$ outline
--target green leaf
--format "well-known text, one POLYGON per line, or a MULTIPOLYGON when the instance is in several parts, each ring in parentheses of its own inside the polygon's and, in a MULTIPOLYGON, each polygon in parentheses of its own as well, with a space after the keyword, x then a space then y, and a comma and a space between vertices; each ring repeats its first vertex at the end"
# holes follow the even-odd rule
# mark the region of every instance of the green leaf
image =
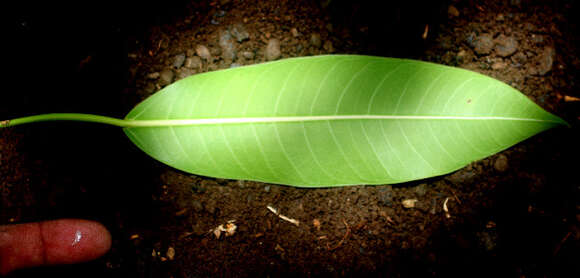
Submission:
POLYGON ((445 174, 505 149, 539 132, 567 122, 545 111, 510 86, 480 74, 460 69, 412 60, 346 55, 289 59, 251 66, 194 75, 166 87, 134 108, 126 117, 125 133, 140 149, 161 162, 186 172, 213 177, 251 180, 305 187, 397 183, 445 174))

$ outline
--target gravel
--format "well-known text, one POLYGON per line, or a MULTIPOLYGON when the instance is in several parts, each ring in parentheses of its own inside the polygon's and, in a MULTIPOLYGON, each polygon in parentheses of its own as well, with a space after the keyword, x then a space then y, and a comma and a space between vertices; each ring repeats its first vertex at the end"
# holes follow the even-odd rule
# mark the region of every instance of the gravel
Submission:
POLYGON ((322 41, 320 36, 321 35, 317 33, 313 33, 312 35, 311 33, 310 44, 316 48, 320 48, 322 45, 322 41))
POLYGON ((506 63, 502 61, 496 61, 498 62, 494 62, 491 66, 492 69, 495 70, 499 70, 503 69, 507 67, 507 63, 506 63))
POLYGON ((281 54, 280 45, 280 41, 277 39, 270 39, 268 42, 265 53, 266 60, 271 61, 280 58, 281 54))
POLYGON ((537 57, 536 64, 535 68, 534 68, 532 73, 534 74, 541 75, 541 76, 545 75, 550 71, 552 70, 555 55, 555 51, 554 48, 550 47, 546 47, 541 54, 537 57))
POLYGON ((331 41, 325 41, 324 45, 323 47, 326 52, 330 53, 334 52, 334 47, 331 41))
POLYGON ((414 188, 415 193, 420 197, 424 196, 427 192, 427 184, 425 183, 421 183, 423 184, 420 184, 414 188))
POLYGON ((494 167, 497 171, 501 172, 505 172, 508 168, 509 167, 508 163, 508 159, 506 155, 500 154, 496 159, 494 163, 494 167))
POLYGON ((391 186, 386 186, 379 188, 378 193, 379 191, 378 198, 378 203, 381 205, 385 206, 389 206, 393 205, 393 190, 391 186))
POLYGON ((506 57, 510 56, 516 52, 518 48, 518 44, 517 40, 513 37, 507 37, 503 35, 500 35, 496 40, 496 45, 495 49, 497 54, 502 57, 506 57))
POLYGON ((161 86, 165 86, 171 84, 174 80, 175 75, 173 71, 168 69, 164 70, 160 73, 159 81, 159 83, 161 86))
POLYGON ((200 69, 202 65, 202 61, 201 61, 200 57, 196 56, 186 58, 184 66, 187 68, 196 69, 200 69))
POLYGON ((252 60, 255 58, 255 53, 251 51, 245 51, 241 52, 241 54, 245 59, 252 60))
POLYGON ((208 48, 204 45, 197 45, 196 50, 197 55, 203 59, 207 61, 213 61, 212 56, 208 48))
POLYGON ((244 25, 240 23, 237 23, 232 26, 230 31, 232 36, 240 43, 244 41, 249 39, 249 33, 246 29, 244 25))
POLYGON ((493 37, 489 34, 482 34, 473 40, 472 45, 476 54, 481 55, 485 55, 490 54, 494 46, 493 37))
POLYGON ((177 79, 179 80, 194 74, 195 72, 194 70, 186 68, 182 68, 177 74, 177 79))
POLYGON ((199 200, 195 199, 192 202, 192 206, 194 210, 194 211, 199 212, 203 211, 203 206, 201 202, 199 200))
POLYGON ((186 58, 186 55, 183 53, 176 55, 173 60, 173 67, 177 69, 183 66, 184 62, 186 58))
POLYGON ((521 52, 517 52, 513 57, 514 60, 521 65, 525 64, 527 62, 527 58, 525 54, 521 52))
POLYGON ((234 41, 230 33, 231 32, 223 31, 220 34, 219 40, 219 44, 221 48, 221 55, 224 60, 228 63, 230 63, 236 59, 236 52, 234 44, 234 41))
POLYGON ((147 76, 148 79, 158 79, 160 77, 160 73, 158 72, 152 72, 154 73, 149 73, 147 76))

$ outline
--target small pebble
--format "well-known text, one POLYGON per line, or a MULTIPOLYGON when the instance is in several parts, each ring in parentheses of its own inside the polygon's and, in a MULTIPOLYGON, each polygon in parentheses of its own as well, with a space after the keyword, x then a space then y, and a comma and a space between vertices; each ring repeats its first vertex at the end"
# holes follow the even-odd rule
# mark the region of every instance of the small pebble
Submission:
POLYGON ((186 68, 179 70, 177 74, 177 80, 179 80, 185 78, 194 74, 195 72, 194 70, 186 68))
POLYGON ((327 23, 325 26, 328 32, 332 33, 334 28, 333 29, 333 25, 331 23, 327 23))
POLYGON ((170 84, 173 82, 175 75, 173 71, 168 69, 167 69, 165 70, 164 70, 160 73, 159 82, 161 86, 165 86, 170 84))
POLYGON ((297 46, 296 44, 296 52, 298 52, 298 53, 302 51, 304 48, 302 44, 298 44, 297 46))
POLYGON ((547 74, 552 69, 555 55, 555 51, 554 48, 550 47, 546 47, 542 53, 538 56, 537 61, 536 69, 537 73, 538 74, 542 76, 547 74))
POLYGON ((456 58, 457 62, 461 63, 464 62, 465 59, 467 55, 467 52, 466 51, 462 49, 463 50, 461 50, 457 53, 456 58))
POLYGON ((240 23, 237 23, 232 26, 230 31, 233 37, 236 38, 237 42, 241 43, 242 42, 249 39, 249 34, 244 25, 240 23))
POLYGON ((265 55, 267 60, 270 61, 278 59, 281 55, 280 45, 280 41, 277 39, 270 39, 266 48, 265 55))
POLYGON ((244 51, 240 53, 242 54, 241 55, 246 59, 250 60, 254 59, 255 55, 255 53, 251 51, 244 51))
POLYGON ((501 172, 505 172, 508 168, 509 167, 508 162, 508 160, 506 156, 502 154, 499 154, 494 163, 494 167, 497 171, 501 172))
POLYGON ((223 59, 230 63, 234 60, 236 59, 236 53, 234 44, 233 39, 230 33, 228 32, 224 31, 220 33, 219 44, 221 48, 221 55, 223 59))
POLYGON ((513 6, 519 6, 521 4, 521 0, 510 0, 510 4, 513 6))
POLYGON ((503 69, 507 67, 507 64, 505 62, 501 61, 496 61, 498 62, 494 62, 491 66, 492 69, 495 70, 499 70, 503 69))
POLYGON ((393 190, 391 185, 379 188, 378 192, 379 194, 378 199, 378 203, 385 206, 390 206, 392 205, 393 197, 393 190))
POLYGON ((416 186, 414 190, 417 195, 417 196, 421 197, 425 195, 427 192, 427 184, 425 183, 423 183, 416 186))
POLYGON ((324 46, 323 45, 324 50, 328 52, 329 53, 330 53, 334 52, 334 48, 332 42, 330 41, 325 41, 324 46))
POLYGON ((183 53, 176 55, 173 60, 173 67, 177 69, 179 68, 183 65, 186 58, 186 55, 183 53))
POLYGON ((206 46, 202 45, 197 45, 196 48, 196 52, 198 56, 207 61, 211 61, 212 60, 212 56, 209 50, 206 46))
POLYGON ((458 17, 460 14, 459 10, 455 7, 452 5, 451 4, 448 8, 448 15, 450 18, 453 17, 458 17))
POLYGON ((144 91, 149 94, 154 93, 157 89, 155 85, 156 84, 154 84, 150 82, 145 85, 144 91))
POLYGON ((320 48, 322 46, 322 42, 321 39, 320 34, 316 33, 313 33, 312 35, 311 33, 310 44, 316 48, 320 48))
POLYGON ((496 21, 504 21, 504 18, 505 20, 503 13, 502 15, 501 13, 496 16, 496 21))
POLYGON ((222 10, 218 10, 220 11, 217 11, 214 15, 218 17, 224 17, 226 15, 226 11, 222 10))
POLYGON ((476 176, 476 175, 473 171, 465 169, 463 169, 458 171, 450 175, 446 176, 446 178, 445 179, 454 184, 467 184, 471 182, 476 176))
POLYGON ((291 33, 293 37, 297 37, 301 35, 300 34, 297 29, 298 28, 292 28, 291 31, 291 33))
POLYGON ((507 37, 503 35, 500 35, 496 40, 496 46, 495 50, 498 55, 503 57, 507 57, 513 54, 517 51, 518 47, 518 43, 516 39, 513 37, 507 37))
POLYGON ((479 55, 485 55, 491 53, 492 50, 494 46, 493 37, 489 34, 482 34, 473 40, 473 45, 475 52, 479 55))
POLYGON ((432 198, 431 201, 431 210, 429 212, 430 214, 435 215, 437 212, 437 200, 436 198, 432 198))
POLYGON ((248 193, 248 195, 246 197, 246 201, 249 205, 250 204, 254 201, 255 197, 254 196, 252 193, 248 193))
POLYGON ((544 37, 541 35, 534 35, 534 33, 531 37, 532 42, 537 43, 543 43, 544 41, 544 37))
POLYGON ((201 202, 198 200, 196 199, 192 201, 192 206, 194 210, 194 211, 199 212, 203 211, 203 206, 201 202))
POLYGON ((527 57, 524 53, 520 52, 517 52, 513 57, 513 58, 517 63, 521 64, 525 64, 527 61, 527 57))
POLYGON ((202 65, 202 61, 201 61, 200 57, 196 56, 186 58, 184 66, 187 68, 194 69, 200 69, 202 65))
POLYGON ((166 253, 166 256, 170 261, 174 259, 175 255, 175 249, 173 247, 169 247, 166 253))
POLYGON ((270 192, 271 186, 270 185, 266 185, 265 187, 264 185, 264 191, 266 192, 270 192))
POLYGON ((211 200, 211 199, 207 201, 204 206, 205 211, 209 213, 209 214, 213 214, 215 213, 217 208, 217 204, 215 200, 211 200))
POLYGON ((154 73, 149 73, 147 76, 147 78, 152 79, 158 79, 160 77, 160 73, 158 72, 152 72, 154 73))
POLYGON ((414 208, 416 204, 419 201, 416 199, 406 199, 402 201, 402 204, 404 208, 414 208))

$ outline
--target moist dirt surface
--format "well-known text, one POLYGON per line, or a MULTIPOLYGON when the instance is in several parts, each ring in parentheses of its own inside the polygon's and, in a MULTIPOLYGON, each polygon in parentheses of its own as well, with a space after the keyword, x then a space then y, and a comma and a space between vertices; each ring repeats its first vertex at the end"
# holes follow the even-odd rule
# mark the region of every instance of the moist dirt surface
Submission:
POLYGON ((404 184, 307 189, 248 181, 214 179, 176 171, 148 157, 129 142, 119 128, 91 124, 71 123, 47 123, 0 130, 0 225, 60 218, 81 218, 101 221, 113 235, 112 249, 101 259, 84 264, 23 270, 10 274, 11 278, 50 275, 84 277, 246 277, 327 276, 438 277, 579 277, 580 208, 579 149, 580 96, 579 5, 576 1, 388 1, 384 4, 356 3, 349 1, 221 1, 129 2, 122 6, 108 1, 60 6, 20 6, 11 25, 16 34, 2 44, 10 46, 5 84, 9 85, 0 101, 0 120, 37 113, 56 112, 82 112, 121 117, 140 101, 170 83, 193 74, 299 56, 345 53, 411 58, 464 68, 491 76, 513 86, 543 108, 567 120, 573 127, 550 130, 448 175, 404 184), (299 226, 284 220, 266 208, 270 206, 286 217, 299 221, 299 226))

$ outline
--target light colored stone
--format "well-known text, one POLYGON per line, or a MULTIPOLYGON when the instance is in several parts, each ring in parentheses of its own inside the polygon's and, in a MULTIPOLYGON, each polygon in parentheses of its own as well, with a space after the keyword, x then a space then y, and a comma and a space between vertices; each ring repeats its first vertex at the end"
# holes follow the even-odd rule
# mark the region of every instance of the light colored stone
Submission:
POLYGON ((207 61, 212 61, 213 59, 211 54, 208 48, 204 45, 197 45, 196 48, 196 52, 198 56, 207 61))
POLYGON ((505 155, 501 154, 499 154, 494 163, 494 167, 497 171, 501 172, 505 172, 508 168, 509 167, 508 163, 508 159, 505 155))
POLYGON ((266 48, 265 54, 266 58, 266 60, 271 61, 280 58, 281 54, 280 45, 280 41, 277 39, 270 39, 266 48))
POLYGON ((312 35, 311 33, 310 44, 316 48, 320 48, 322 45, 322 41, 320 36, 321 35, 317 33, 313 33, 312 35))
POLYGON ((199 56, 194 56, 186 59, 184 66, 187 68, 196 69, 200 69, 202 65, 202 62, 199 56))
POLYGON ((173 82, 175 75, 173 71, 168 69, 164 70, 160 73, 159 81, 159 83, 161 86, 165 86, 170 84, 173 82))

